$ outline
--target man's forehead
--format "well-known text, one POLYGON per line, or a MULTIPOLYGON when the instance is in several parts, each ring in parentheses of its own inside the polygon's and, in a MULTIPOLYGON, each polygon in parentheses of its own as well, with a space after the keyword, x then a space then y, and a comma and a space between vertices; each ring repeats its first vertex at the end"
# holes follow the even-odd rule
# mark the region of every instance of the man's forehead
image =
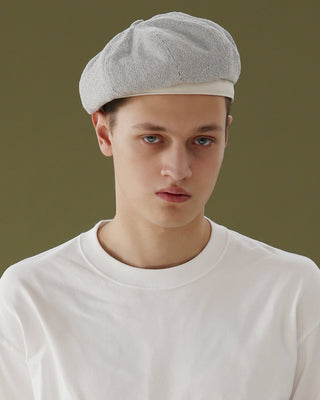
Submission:
MULTIPOLYGON (((132 129, 137 130, 144 130, 154 132, 170 132, 170 130, 167 126, 163 126, 159 125, 149 122, 142 122, 144 123, 139 123, 131 126, 132 129)), ((193 134, 200 133, 219 131, 223 130, 222 126, 216 123, 208 123, 210 124, 201 125, 193 127, 191 130, 193 134)))
POLYGON ((187 95, 154 95, 150 96, 140 96, 129 98, 117 112, 117 119, 134 130, 141 129, 156 132, 167 132, 171 130, 181 129, 189 131, 201 132, 216 131, 224 129, 226 113, 225 97, 217 96, 187 95))

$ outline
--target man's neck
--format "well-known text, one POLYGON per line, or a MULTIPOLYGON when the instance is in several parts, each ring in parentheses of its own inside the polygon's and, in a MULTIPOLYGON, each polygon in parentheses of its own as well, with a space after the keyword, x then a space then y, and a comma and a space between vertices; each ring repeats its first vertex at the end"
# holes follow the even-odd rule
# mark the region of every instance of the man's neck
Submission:
POLYGON ((98 238, 103 248, 109 255, 122 262, 134 267, 154 269, 168 268, 182 264, 190 260, 200 253, 209 241, 211 233, 211 225, 209 221, 202 217, 185 226, 177 228, 160 228, 147 223, 135 224, 124 223, 115 217, 113 220, 103 226, 98 232, 98 238))

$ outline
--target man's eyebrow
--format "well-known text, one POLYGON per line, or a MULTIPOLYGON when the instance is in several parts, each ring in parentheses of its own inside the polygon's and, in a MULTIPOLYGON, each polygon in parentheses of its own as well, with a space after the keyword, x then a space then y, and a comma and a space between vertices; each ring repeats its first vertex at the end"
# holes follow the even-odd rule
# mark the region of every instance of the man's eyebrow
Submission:
MULTIPOLYGON (((157 132, 168 132, 168 130, 164 127, 147 122, 139 124, 137 124, 132 126, 132 128, 145 130, 157 132)), ((217 124, 213 123, 211 124, 205 125, 194 128, 192 132, 195 133, 202 133, 212 131, 216 131, 223 130, 223 127, 217 124)))

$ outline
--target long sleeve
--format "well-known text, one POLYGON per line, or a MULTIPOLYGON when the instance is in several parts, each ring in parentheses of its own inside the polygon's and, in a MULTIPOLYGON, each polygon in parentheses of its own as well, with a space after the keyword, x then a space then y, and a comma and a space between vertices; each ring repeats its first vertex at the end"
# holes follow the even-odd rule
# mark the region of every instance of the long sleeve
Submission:
POLYGON ((291 395, 290 400, 320 400, 320 321, 300 342, 298 346, 297 359, 297 363, 292 394, 291 395))

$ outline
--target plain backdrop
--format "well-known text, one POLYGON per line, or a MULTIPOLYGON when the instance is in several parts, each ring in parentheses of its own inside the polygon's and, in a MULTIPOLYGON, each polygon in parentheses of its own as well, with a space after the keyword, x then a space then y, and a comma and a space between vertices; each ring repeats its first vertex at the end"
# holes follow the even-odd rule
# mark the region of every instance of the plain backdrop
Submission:
POLYGON ((319 123, 318 118, 319 86, 319 0, 291 1, 253 1, 223 0, 211 2, 205 1, 129 1, 71 0, 48 2, 33 0, 29 2, 7 2, 2 7, 0 19, 1 61, 1 158, 1 272, 13 263, 53 247, 89 229, 99 220, 113 217, 115 208, 112 160, 103 157, 99 150, 90 118, 81 106, 78 89, 80 75, 87 62, 116 34, 127 27, 136 19, 146 19, 156 14, 172 11, 180 11, 213 20, 227 29, 236 41, 242 61, 242 71, 235 89, 236 97, 232 107, 233 122, 229 132, 229 141, 219 180, 206 209, 206 215, 218 223, 276 247, 307 256, 320 265, 319 248, 319 123))

